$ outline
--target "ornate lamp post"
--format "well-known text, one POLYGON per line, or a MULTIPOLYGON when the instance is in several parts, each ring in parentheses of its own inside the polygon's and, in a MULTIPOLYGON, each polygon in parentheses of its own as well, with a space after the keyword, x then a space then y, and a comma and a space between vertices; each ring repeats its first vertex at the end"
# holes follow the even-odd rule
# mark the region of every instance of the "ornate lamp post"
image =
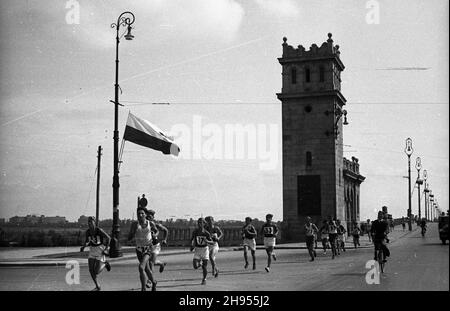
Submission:
POLYGON ((429 205, 427 201, 427 193, 429 192, 428 188, 427 177, 427 170, 425 170, 423 171, 424 189, 424 193, 425 199, 424 197, 425 211, 425 218, 428 220, 430 218, 429 205))
POLYGON ((412 143, 412 142, 411 138, 406 138, 406 143, 405 152, 408 157, 408 209, 407 213, 408 217, 408 225, 409 231, 412 231, 411 216, 411 163, 410 158, 413 152, 412 143))
POLYGON ((118 116, 119 96, 119 59, 118 55, 119 51, 119 41, 120 43, 119 32, 120 26, 127 26, 127 34, 123 37, 127 40, 131 40, 135 37, 131 33, 131 25, 135 22, 135 17, 133 13, 126 11, 119 15, 116 23, 111 24, 111 28, 116 28, 116 38, 115 83, 115 98, 114 102, 115 107, 114 128, 114 136, 113 141, 114 145, 113 168, 114 173, 113 178, 113 223, 111 244, 110 251, 110 257, 114 258, 123 256, 119 241, 120 236, 119 213, 119 168, 119 147, 118 116))
POLYGON ((418 174, 416 182, 418 186, 418 212, 419 222, 421 219, 421 211, 420 192, 420 185, 423 184, 423 180, 420 179, 420 171, 422 167, 420 157, 417 157, 416 160, 416 164, 415 166, 417 170, 418 174))
POLYGON ((434 193, 433 195, 431 189, 430 191, 429 198, 430 202, 430 206, 434 207, 433 208, 433 210, 436 206, 435 202, 434 201, 434 193))

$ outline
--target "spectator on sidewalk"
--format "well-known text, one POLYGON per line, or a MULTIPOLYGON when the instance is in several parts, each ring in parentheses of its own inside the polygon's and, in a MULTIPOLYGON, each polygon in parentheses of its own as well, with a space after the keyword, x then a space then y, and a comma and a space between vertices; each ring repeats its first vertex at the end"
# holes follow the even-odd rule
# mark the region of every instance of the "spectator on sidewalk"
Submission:
POLYGON ((371 238, 371 220, 369 219, 367 219, 366 225, 365 227, 367 235, 368 234, 369 241, 370 243, 372 239, 371 238))

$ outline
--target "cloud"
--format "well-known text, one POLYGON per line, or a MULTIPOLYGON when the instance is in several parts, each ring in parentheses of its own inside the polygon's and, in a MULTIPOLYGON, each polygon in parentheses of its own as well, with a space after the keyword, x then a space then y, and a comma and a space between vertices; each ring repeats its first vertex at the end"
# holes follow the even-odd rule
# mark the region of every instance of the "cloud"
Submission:
POLYGON ((380 68, 375 70, 383 70, 400 71, 421 71, 431 69, 428 67, 389 67, 385 68, 380 68))
POLYGON ((300 11, 296 3, 291 0, 254 0, 262 9, 271 14, 273 14, 279 17, 296 17, 299 15, 300 11))
POLYGON ((78 37, 95 45, 109 47, 111 46, 111 37, 115 31, 108 26, 117 19, 119 13, 125 11, 132 11, 136 17, 136 22, 134 26, 139 32, 164 31, 167 38, 174 37, 174 39, 198 39, 215 37, 219 40, 230 42, 234 40, 240 28, 245 12, 241 5, 234 0, 185 0, 159 1, 137 0, 125 7, 120 1, 115 5, 108 5, 107 10, 103 2, 81 2, 81 12, 80 27, 76 27, 76 31, 81 32, 78 37))

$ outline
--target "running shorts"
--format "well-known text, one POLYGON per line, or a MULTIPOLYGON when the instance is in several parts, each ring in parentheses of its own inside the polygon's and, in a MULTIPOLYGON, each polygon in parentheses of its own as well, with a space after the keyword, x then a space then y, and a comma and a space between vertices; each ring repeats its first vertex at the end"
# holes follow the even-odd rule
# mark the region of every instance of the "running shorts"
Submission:
POLYGON ((209 260, 209 247, 207 246, 203 246, 205 247, 195 247, 194 256, 194 260, 209 260))
POLYGON ((90 246, 90 249, 88 258, 92 258, 98 260, 102 262, 106 262, 106 258, 103 252, 105 250, 105 246, 104 245, 100 245, 98 246, 90 246))
POLYGON ((276 242, 276 238, 274 237, 264 237, 264 245, 266 248, 271 247, 275 247, 276 242))
POLYGON ((254 238, 252 239, 250 239, 244 238, 243 246, 245 246, 249 247, 250 250, 255 251, 256 249, 256 242, 254 238))
POLYGON ((219 249, 219 245, 216 241, 212 246, 209 246, 210 250, 209 248, 209 254, 212 258, 214 261, 217 253, 218 253, 219 249))
POLYGON ((151 254, 155 255, 159 255, 160 251, 161 251, 161 247, 160 243, 158 243, 156 244, 151 246, 151 254))

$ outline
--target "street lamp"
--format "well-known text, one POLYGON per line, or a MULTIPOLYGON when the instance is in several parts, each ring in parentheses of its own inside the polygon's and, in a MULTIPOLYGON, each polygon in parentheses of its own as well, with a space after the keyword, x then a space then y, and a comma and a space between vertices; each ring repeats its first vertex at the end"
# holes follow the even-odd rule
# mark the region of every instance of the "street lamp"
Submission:
POLYGON ((418 174, 416 182, 418 186, 418 212, 419 222, 421 219, 421 210, 420 193, 420 186, 423 182, 420 178, 420 171, 422 167, 420 157, 417 157, 416 160, 416 164, 415 166, 417 170, 418 174))
POLYGON ((429 197, 430 203, 430 207, 431 205, 434 209, 435 208, 434 197, 434 193, 433 195, 431 189, 430 192, 429 197))
POLYGON ((429 205, 427 203, 427 193, 429 192, 428 188, 427 177, 427 170, 425 170, 423 171, 424 189, 424 193, 425 199, 424 197, 425 211, 425 218, 428 220, 430 217, 429 209, 429 205))
POLYGON ((127 26, 127 34, 124 36, 126 40, 131 40, 135 37, 131 33, 131 25, 135 22, 135 17, 133 13, 126 11, 119 15, 116 23, 111 24, 111 28, 116 28, 116 44, 115 77, 115 98, 114 103, 115 107, 114 122, 114 130, 113 145, 114 143, 113 169, 114 173, 113 178, 113 220, 112 235, 110 251, 110 257, 113 258, 123 256, 121 249, 119 240, 120 238, 119 211, 119 186, 120 188, 119 179, 119 148, 118 116, 119 96, 119 85, 118 81, 119 71, 119 59, 118 55, 119 51, 119 41, 120 43, 119 32, 120 26, 127 26))
POLYGON ((408 209, 407 213, 408 217, 408 225, 409 231, 412 231, 411 218, 411 167, 410 158, 413 152, 412 143, 412 142, 411 138, 406 138, 406 143, 405 152, 408 157, 408 209))

